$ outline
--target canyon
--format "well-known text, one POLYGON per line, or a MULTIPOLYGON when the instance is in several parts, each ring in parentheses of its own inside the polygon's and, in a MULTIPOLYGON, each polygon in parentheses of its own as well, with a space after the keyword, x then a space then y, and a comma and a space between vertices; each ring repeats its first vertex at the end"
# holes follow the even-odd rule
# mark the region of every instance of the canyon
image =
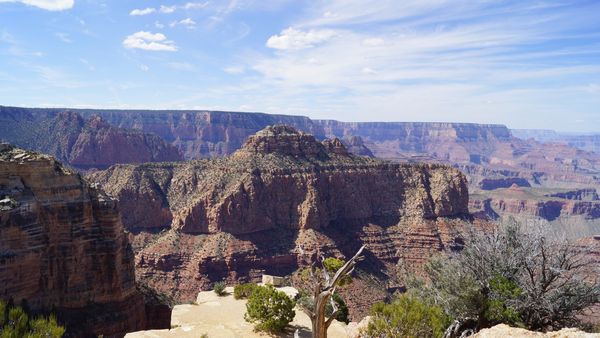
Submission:
MULTIPOLYGON (((595 206, 574 207, 579 210, 590 210, 590 215, 583 212, 571 213, 555 206, 573 203, 557 196, 551 199, 559 203, 547 204, 548 195, 580 189, 598 189, 600 156, 590 142, 555 142, 558 133, 551 131, 534 131, 512 130, 502 125, 489 125, 466 123, 399 122, 344 122, 332 120, 313 120, 307 117, 270 114, 215 111, 143 110, 115 110, 0 107, 0 121, 10 121, 10 130, 0 130, 3 138, 15 143, 27 135, 31 138, 32 121, 56 120, 67 111, 80 116, 85 121, 99 120, 121 131, 160 139, 165 144, 157 148, 172 147, 186 159, 218 158, 230 155, 240 148, 250 136, 269 125, 286 124, 313 135, 319 140, 336 137, 354 154, 376 157, 396 162, 424 162, 450 164, 466 174, 472 198, 471 211, 480 215, 513 216, 526 220, 533 219, 544 222, 557 229, 564 228, 570 237, 589 236, 598 232, 600 224, 593 213, 595 206), (517 202, 503 200, 504 191, 515 184, 526 189, 529 206, 538 205, 546 209, 555 209, 548 214, 559 213, 559 217, 543 217, 549 213, 532 207, 522 208, 498 206, 517 202), (493 212, 480 213, 484 204, 493 212), (19 130, 18 137, 11 130, 19 130), (579 229, 572 231, 574 225, 579 229)), ((174 155, 154 156, 138 156, 145 153, 117 138, 105 137, 104 147, 90 147, 74 154, 98 153, 103 161, 75 160, 74 166, 80 169, 93 168, 105 169, 112 164, 170 161, 182 159, 174 155), (124 150, 100 152, 99 148, 124 150)), ((147 217, 158 217, 160 224, 170 217, 159 208, 147 217)), ((28 148, 54 153, 69 153, 50 149, 42 145, 30 144, 28 148)), ((68 144, 64 137, 50 144, 68 144)), ((593 135, 574 135, 580 138, 593 139, 593 135)), ((130 215, 135 219, 146 215, 130 215)))
POLYGON ((53 155, 59 160, 80 170, 91 169, 102 169, 116 163, 139 163, 157 161, 174 161, 183 159, 177 148, 163 140, 159 136, 130 129, 117 128, 106 122, 99 115, 91 115, 85 118, 78 113, 71 110, 64 110, 54 113, 42 112, 36 113, 26 109, 0 106, 0 139, 21 147, 53 155))
POLYGON ((135 254, 137 279, 181 301, 191 299, 198 289, 205 289, 223 279, 229 282, 257 280, 263 272, 287 275, 310 263, 316 252, 343 258, 365 242, 374 250, 365 262, 364 273, 346 294, 356 319, 373 299, 383 299, 403 285, 395 276, 400 261, 418 267, 430 254, 460 247, 460 229, 473 214, 475 222, 501 221, 507 217, 543 224, 554 232, 576 238, 591 236, 600 232, 600 202, 597 198, 600 158, 593 148, 573 144, 519 138, 506 126, 463 123, 395 122, 344 122, 274 114, 207 111, 178 111, 114 110, 0 107, 1 137, 30 148, 55 154, 119 199, 122 220, 135 254), (51 134, 53 142, 30 142, 51 134))
POLYGON ((461 246, 460 232, 469 220, 467 180, 461 172, 449 166, 440 164, 398 164, 350 154, 340 139, 321 140, 287 126, 266 127, 248 140, 238 151, 227 157, 183 162, 115 165, 106 170, 89 173, 88 178, 119 199, 121 207, 131 215, 124 217, 124 224, 129 230, 135 252, 137 276, 150 286, 181 301, 193 299, 198 291, 209 287, 215 282, 223 280, 232 283, 258 280, 262 274, 288 275, 311 264, 318 253, 342 258, 353 253, 361 244, 368 244, 369 252, 352 287, 343 292, 355 319, 367 312, 374 298, 384 299, 401 285, 396 276, 399 260, 405 266, 420 267, 431 254, 455 250, 461 246))
MULTIPOLYGON (((544 222, 557 229, 564 228, 570 237, 590 236, 598 233, 600 223, 594 213, 596 206, 574 206, 582 212, 571 213, 555 205, 574 204, 558 196, 547 197, 552 194, 565 194, 577 189, 597 189, 599 184, 600 156, 590 142, 563 141, 556 142, 557 135, 567 136, 551 131, 534 131, 512 130, 505 126, 464 123, 404 122, 344 122, 332 120, 313 120, 307 117, 270 114, 212 111, 77 109, 0 107, 0 122, 10 121, 10 127, 0 131, 3 138, 17 144, 23 138, 35 139, 31 121, 41 121, 56 120, 67 112, 80 116, 85 121, 99 120, 123 132, 161 139, 161 145, 150 149, 170 147, 176 150, 160 156, 139 156, 145 153, 119 138, 103 137, 104 147, 89 147, 74 154, 98 153, 103 161, 81 160, 74 156, 74 166, 80 169, 96 168, 104 169, 113 164, 170 161, 182 160, 175 152, 187 160, 224 157, 237 151, 250 136, 269 125, 284 124, 313 135, 319 140, 336 137, 354 154, 377 157, 400 163, 413 162, 441 163, 454 166, 466 174, 472 198, 471 211, 480 215, 490 215, 502 218, 512 216, 526 220, 533 219, 544 222), (510 188, 514 183, 526 190, 530 207, 524 208, 498 206, 514 203, 503 191, 510 188), (488 205, 491 212, 481 213, 483 205, 488 205), (100 149, 119 149, 119 151, 100 151, 100 149), (558 203, 546 203, 550 198, 558 203), (549 213, 540 209, 554 209, 549 213), (545 216, 559 213, 558 217, 545 216)), ((130 215, 133 219, 147 216, 160 219, 158 223, 164 223, 170 216, 159 208, 150 215, 130 215)), ((69 152, 30 143, 29 148, 56 154, 69 152)), ((593 135, 566 135, 572 138, 593 139, 593 135)), ((63 137, 57 139, 52 145, 70 143, 63 137)))
POLYGON ((2 143, 0 150, 0 297, 18 304, 35 313, 55 313, 60 323, 67 327, 67 336, 120 336, 132 330, 169 327, 169 307, 156 301, 151 293, 144 292, 136 285, 133 251, 121 223, 117 201, 83 179, 81 175, 63 166, 53 157, 24 150, 2 143))

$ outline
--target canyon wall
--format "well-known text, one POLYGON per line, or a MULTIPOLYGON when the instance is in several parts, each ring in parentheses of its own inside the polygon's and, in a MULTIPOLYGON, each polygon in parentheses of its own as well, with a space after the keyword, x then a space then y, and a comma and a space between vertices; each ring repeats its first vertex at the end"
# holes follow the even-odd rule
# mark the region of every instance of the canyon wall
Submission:
POLYGON ((87 119, 75 112, 67 110, 57 111, 41 111, 0 106, 0 138, 21 147, 54 155, 58 159, 75 167, 81 169, 97 168, 102 169, 116 163, 140 163, 158 161, 176 161, 184 159, 176 147, 166 142, 157 135, 130 129, 118 128, 106 122, 99 115, 90 115, 87 119))
POLYGON ((107 170, 91 174, 89 178, 105 187, 106 191, 117 197, 129 214, 124 216, 125 226, 132 229, 169 226, 185 233, 214 233, 223 231, 234 234, 245 234, 279 227, 295 229, 320 229, 335 221, 348 220, 365 220, 377 218, 396 218, 407 216, 431 219, 438 217, 449 217, 467 213, 468 195, 465 177, 458 171, 442 165, 420 165, 387 163, 374 159, 350 155, 339 140, 319 142, 311 135, 298 132, 288 126, 268 127, 250 138, 245 145, 230 157, 208 161, 113 166, 107 170))
MULTIPOLYGON (((74 110, 88 122, 98 118, 114 127, 130 132, 155 134, 177 149, 188 159, 224 157, 237 151, 251 135, 268 125, 285 124, 312 134, 320 141, 328 137, 338 137, 349 152, 364 156, 373 156, 397 162, 421 162, 449 164, 458 168, 466 174, 470 190, 480 202, 493 197, 495 190, 510 188, 513 183, 531 190, 526 197, 530 205, 542 203, 550 193, 564 193, 576 189, 596 189, 600 184, 600 154, 582 150, 566 142, 547 143, 515 137, 506 126, 463 123, 369 122, 345 122, 329 120, 312 120, 306 117, 251 113, 205 111, 91 110, 74 110)), ((136 227, 138 222, 142 227, 164 227, 172 223, 174 215, 170 209, 167 192, 161 188, 162 193, 147 193, 140 196, 142 202, 155 206, 151 211, 141 213, 136 211, 124 216, 126 225, 136 227), (151 225, 144 220, 153 220, 151 225)), ((33 121, 53 120, 64 113, 65 109, 33 109, 0 107, 0 118, 18 125, 23 134, 27 134, 33 121)), ((144 152, 125 151, 122 158, 115 156, 112 150, 102 154, 99 147, 87 147, 73 153, 77 155, 72 160, 84 169, 93 156, 112 159, 99 161, 108 164, 129 162, 134 155, 144 152)), ((162 166, 151 169, 166 176, 157 180, 145 174, 140 179, 162 185, 172 173, 162 170, 162 166)), ((547 131, 533 133, 549 141, 556 134, 547 131)), ((135 158, 132 162, 159 161, 160 157, 135 158)), ((193 217, 206 218, 203 210, 197 208, 192 211, 193 217)), ((589 215, 571 220, 586 223, 594 217, 589 215)), ((583 235, 593 235, 597 229, 593 223, 583 235)), ((119 149, 126 149, 127 141, 106 143, 119 145, 119 149)), ((561 213, 560 219, 571 221, 570 213, 561 213)), ((126 171, 136 171, 135 175, 140 175, 139 169, 121 169, 121 176, 126 171)), ((0 138, 10 131, 0 125, 0 138)), ((52 153, 69 153, 60 148, 52 153)), ((537 217, 524 211, 523 216, 537 217)), ((520 131, 514 131, 518 135, 528 135, 520 131)), ((134 189, 121 192, 132 194, 134 189)), ((62 142, 51 142, 54 147, 62 142)), ((198 163, 201 170, 205 164, 198 163)), ((96 163, 97 168, 104 165, 96 163)), ((180 218, 176 221, 187 222, 180 218)))
POLYGON ((176 111, 170 110, 158 111, 129 110, 125 111, 117 110, 81 110, 80 113, 85 116, 97 114, 110 123, 118 127, 154 133, 179 148, 184 155, 186 159, 220 157, 231 154, 242 146, 247 138, 268 125, 282 124, 290 125, 321 138, 325 137, 320 129, 309 117, 258 113, 227 112, 215 111, 176 111))
MULTIPOLYGON (((22 150, 6 144, 0 144, 0 298, 23 304, 33 312, 55 312, 60 322, 66 324, 68 336, 122 335, 126 332, 153 327, 147 320, 145 299, 136 287, 133 251, 123 230, 116 201, 82 179, 80 175, 64 167, 52 157, 22 150)), ((170 319, 170 310, 162 313, 170 319)), ((150 304, 149 309, 158 309, 150 304)))
POLYGON ((231 283, 258 280, 262 273, 286 275, 313 262, 316 252, 339 257, 350 255, 362 244, 368 245, 367 259, 359 267, 375 277, 356 278, 363 293, 350 292, 346 295, 355 316, 364 315, 373 300, 368 297, 383 297, 398 287, 393 281, 396 265, 400 260, 408 266, 422 265, 431 254, 460 248, 460 232, 468 215, 468 195, 466 177, 459 171, 442 164, 397 164, 351 154, 339 139, 320 142, 312 136, 284 126, 267 128, 250 137, 241 149, 229 157, 180 163, 151 163, 140 165, 116 165, 106 170, 89 174, 89 179, 102 185, 133 216, 124 218, 124 224, 132 230, 138 276, 150 285, 183 301, 191 299, 199 289, 207 289, 216 281, 225 280, 231 283), (369 284, 375 278, 381 278, 383 284, 375 286, 369 284))

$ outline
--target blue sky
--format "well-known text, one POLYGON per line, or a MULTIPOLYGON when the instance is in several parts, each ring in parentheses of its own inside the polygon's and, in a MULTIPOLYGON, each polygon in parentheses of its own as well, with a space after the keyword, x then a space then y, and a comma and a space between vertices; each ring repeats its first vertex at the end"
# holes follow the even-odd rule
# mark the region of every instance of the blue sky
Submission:
POLYGON ((236 0, 207 1, 0 0, 0 104, 16 106, 173 109, 208 109, 293 114, 350 121, 451 121, 504 124, 514 128, 545 128, 566 131, 600 131, 600 1, 405 0, 349 1, 236 0))

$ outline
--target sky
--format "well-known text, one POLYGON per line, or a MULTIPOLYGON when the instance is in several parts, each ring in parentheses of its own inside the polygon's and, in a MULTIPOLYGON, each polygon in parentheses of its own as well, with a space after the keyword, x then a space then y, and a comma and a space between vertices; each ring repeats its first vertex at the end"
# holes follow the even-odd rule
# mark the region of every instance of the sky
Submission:
POLYGON ((600 1, 570 0, 542 1, 466 0, 331 0, 325 1, 279 0, 162 1, 122 0, 0 0, 0 105, 36 107, 176 109, 241 111, 302 115, 313 118, 349 121, 443 121, 505 124, 512 128, 551 129, 576 132, 600 132, 600 1))

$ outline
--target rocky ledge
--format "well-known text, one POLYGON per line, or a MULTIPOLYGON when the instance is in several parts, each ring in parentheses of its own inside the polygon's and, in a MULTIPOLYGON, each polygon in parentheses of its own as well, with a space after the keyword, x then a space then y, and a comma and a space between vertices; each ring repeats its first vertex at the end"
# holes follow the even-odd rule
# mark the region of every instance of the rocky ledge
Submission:
MULTIPOLYGON (((154 326, 147 319, 146 307, 151 311, 156 308, 150 304, 146 306, 143 295, 137 290, 134 269, 134 256, 121 222, 116 201, 82 179, 80 175, 64 167, 52 157, 22 150, 7 144, 0 144, 0 298, 23 305, 31 311, 44 313, 50 311, 57 313, 59 321, 67 326, 67 336, 122 335, 126 332, 154 326)), ((168 308, 162 315, 171 317, 168 308)))

